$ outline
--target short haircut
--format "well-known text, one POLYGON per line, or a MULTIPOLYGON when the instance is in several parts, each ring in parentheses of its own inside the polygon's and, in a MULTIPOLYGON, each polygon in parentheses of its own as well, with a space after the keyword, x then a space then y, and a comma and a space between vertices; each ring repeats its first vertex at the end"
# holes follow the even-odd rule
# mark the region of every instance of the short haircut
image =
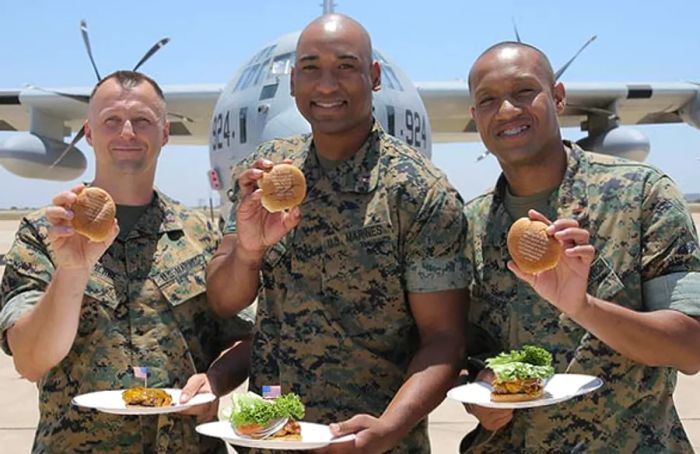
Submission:
POLYGON ((123 88, 130 89, 135 87, 144 82, 148 83, 152 86, 159 98, 163 101, 166 101, 162 90, 158 84, 151 78, 141 72, 126 70, 118 70, 102 78, 95 86, 90 95, 90 99, 94 96, 99 87, 108 80, 113 79, 117 81, 123 88))
POLYGON ((554 84, 555 80, 554 73, 550 62, 547 56, 538 48, 532 45, 521 42, 511 41, 502 41, 491 46, 481 53, 473 63, 468 76, 468 86, 471 93, 472 85, 471 79, 472 77, 472 71, 477 62, 484 56, 502 48, 518 48, 530 50, 535 52, 544 66, 545 71, 545 75, 549 78, 551 83, 554 84))

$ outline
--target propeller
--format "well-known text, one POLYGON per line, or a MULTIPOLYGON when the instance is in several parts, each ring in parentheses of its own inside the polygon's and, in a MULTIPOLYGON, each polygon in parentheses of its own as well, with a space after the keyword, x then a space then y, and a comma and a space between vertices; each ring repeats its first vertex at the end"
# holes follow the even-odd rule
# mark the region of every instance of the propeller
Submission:
MULTIPOLYGON (((80 25, 81 33, 85 48, 98 81, 102 80, 93 56, 90 43, 87 24, 85 20, 81 20, 80 25)), ((52 164, 48 167, 47 172, 48 172, 60 163, 65 157, 85 135, 85 126, 83 125, 64 150, 52 164)), ((132 71, 136 71, 157 52, 171 40, 167 37, 160 40, 149 49, 134 67, 132 71)), ((45 92, 54 94, 85 103, 89 102, 90 97, 86 95, 77 95, 63 92, 48 90, 33 86, 28 87, 45 92)), ((184 122, 193 123, 194 120, 184 115, 168 112, 168 116, 172 117, 184 122)))
POLYGON ((83 41, 88 55, 98 81, 102 79, 101 78, 94 59, 92 53, 88 33, 87 24, 85 20, 81 20, 80 25, 81 32, 83 41))
POLYGON ((522 41, 518 31, 517 24, 514 17, 512 19, 513 28, 516 39, 518 43, 521 43, 522 41))
POLYGON ((133 71, 137 71, 139 67, 147 61, 152 56, 170 41, 169 36, 160 40, 150 48, 133 69, 133 71))
POLYGON ((557 81, 584 49, 589 45, 596 39, 597 39, 597 35, 593 35, 574 55, 571 59, 564 64, 560 69, 555 72, 555 81, 557 81))

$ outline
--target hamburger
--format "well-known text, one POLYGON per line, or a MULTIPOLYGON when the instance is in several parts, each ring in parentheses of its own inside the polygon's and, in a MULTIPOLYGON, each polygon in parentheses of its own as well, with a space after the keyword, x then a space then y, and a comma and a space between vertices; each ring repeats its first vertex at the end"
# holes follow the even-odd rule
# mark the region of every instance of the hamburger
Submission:
POLYGON ((75 231, 85 236, 95 242, 102 242, 110 237, 116 214, 116 206, 111 196, 105 191, 97 187, 86 187, 78 194, 76 202, 71 207, 74 215, 71 221, 72 226, 75 231))
POLYGON ((558 241, 546 232, 548 225, 543 222, 523 217, 515 221, 509 230, 507 240, 507 247, 511 256, 520 269, 525 272, 535 274, 554 268, 557 264, 560 256, 561 247, 558 241))
POLYGON ((273 166, 269 172, 264 173, 258 184, 262 191, 262 197, 261 202, 264 208, 271 212, 282 211, 301 204, 306 194, 306 181, 303 172, 298 168, 293 165, 285 163, 281 163, 273 166))
POLYGON ((264 434, 264 438, 270 438, 292 440, 301 440, 301 428, 297 421, 304 417, 305 409, 298 395, 290 393, 268 400, 250 392, 245 394, 234 394, 233 399, 233 407, 229 419, 235 432, 239 435, 251 438, 262 438, 259 434, 275 424, 281 419, 287 419, 286 424, 271 435, 264 434))
POLYGON ((486 364, 493 372, 495 376, 492 385, 491 400, 497 402, 516 402, 534 400, 544 396, 544 384, 547 379, 554 375, 554 369, 552 365, 552 355, 544 349, 536 346, 526 345, 520 350, 513 350, 508 353, 503 352, 496 356, 486 360, 486 364))

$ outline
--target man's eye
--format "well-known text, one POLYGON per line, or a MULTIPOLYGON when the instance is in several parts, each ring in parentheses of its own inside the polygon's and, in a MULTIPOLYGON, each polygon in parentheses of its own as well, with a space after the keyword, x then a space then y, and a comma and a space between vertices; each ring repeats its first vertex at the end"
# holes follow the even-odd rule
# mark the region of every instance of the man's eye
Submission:
POLYGON ((486 106, 493 102, 494 98, 490 97, 485 97, 487 98, 482 98, 478 101, 478 105, 484 107, 482 106, 486 106))
POLYGON ((302 65, 302 70, 305 71, 312 71, 317 69, 319 68, 315 65, 304 65, 303 67, 302 65))
POLYGON ((348 69, 353 69, 354 67, 354 65, 347 63, 341 63, 338 67, 338 68, 343 70, 348 69))

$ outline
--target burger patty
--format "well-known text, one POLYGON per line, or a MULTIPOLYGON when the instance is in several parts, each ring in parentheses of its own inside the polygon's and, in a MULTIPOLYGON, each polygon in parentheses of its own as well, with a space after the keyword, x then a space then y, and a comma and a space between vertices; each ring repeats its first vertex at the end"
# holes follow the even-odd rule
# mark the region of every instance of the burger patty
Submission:
POLYGON ((509 380, 511 381, 494 380, 492 384, 492 392, 495 394, 515 394, 519 393, 532 394, 537 394, 543 389, 542 379, 527 379, 525 380, 509 380))

